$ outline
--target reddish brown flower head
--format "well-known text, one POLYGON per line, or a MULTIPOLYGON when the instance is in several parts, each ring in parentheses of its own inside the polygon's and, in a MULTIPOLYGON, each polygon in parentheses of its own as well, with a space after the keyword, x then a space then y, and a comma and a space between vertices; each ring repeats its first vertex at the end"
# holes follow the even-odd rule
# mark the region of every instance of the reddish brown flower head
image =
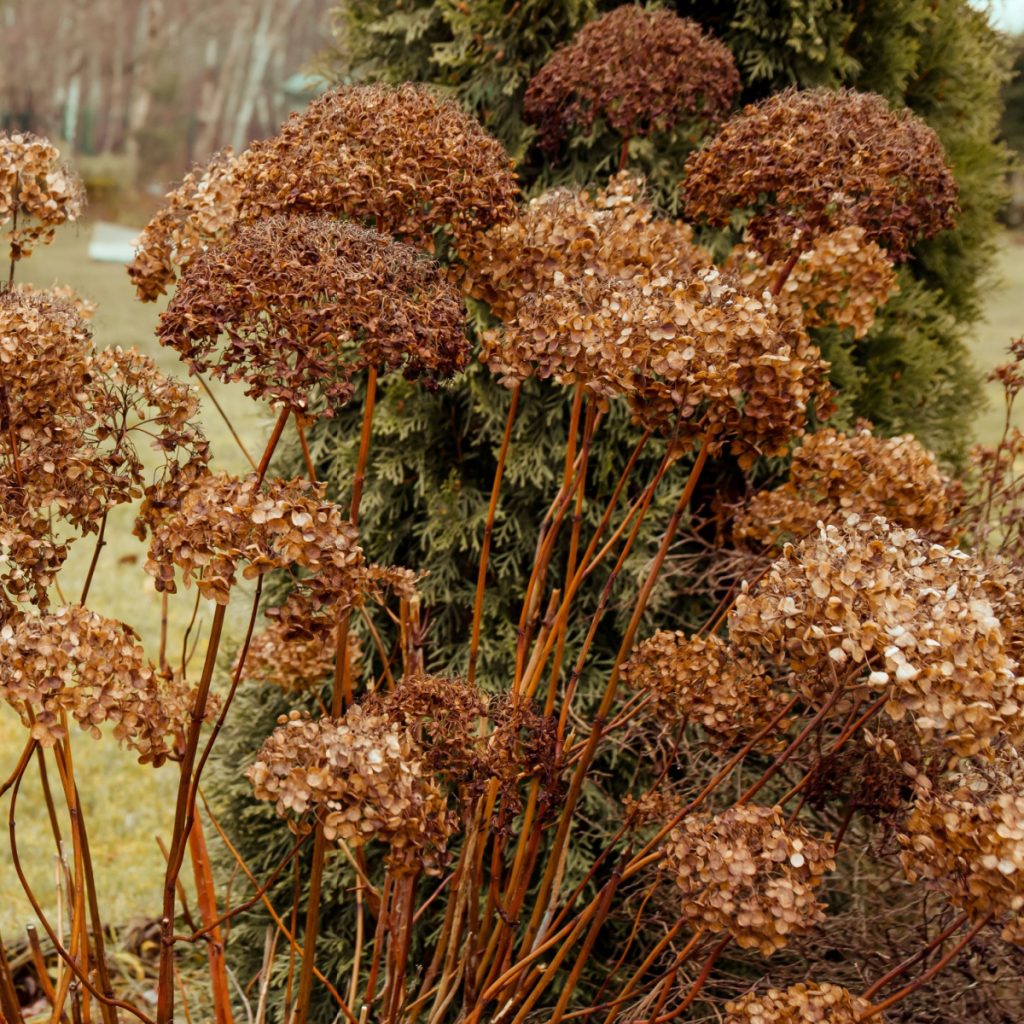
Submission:
POLYGON ((648 10, 636 4, 625 4, 586 25, 573 40, 559 48, 530 82, 524 98, 524 117, 537 126, 539 139, 545 150, 556 150, 570 132, 587 133, 599 118, 624 139, 669 131, 683 122, 717 123, 727 112, 741 83, 731 52, 694 22, 664 10, 648 10))
POLYGON ((864 425, 850 436, 829 428, 811 434, 795 452, 787 482, 776 489, 758 492, 736 520, 735 537, 775 546, 787 540, 798 540, 816 531, 818 521, 841 522, 851 511, 866 516, 881 515, 897 526, 907 526, 941 540, 947 537, 949 516, 955 506, 952 483, 940 473, 934 456, 910 434, 891 438, 877 437, 864 425))
POLYGON ((433 250, 433 234, 439 229, 450 229, 456 236, 483 230, 512 216, 519 193, 512 162, 501 145, 454 103, 440 98, 426 86, 407 84, 346 86, 327 93, 285 122, 277 136, 250 146, 243 198, 248 217, 268 212, 301 212, 348 216, 394 236, 433 250))
POLYGON ((714 427, 716 447, 728 446, 746 463, 760 454, 785 454, 792 439, 802 434, 809 404, 826 414, 831 394, 827 379, 827 365, 800 327, 779 318, 769 299, 758 299, 738 289, 734 281, 713 268, 679 280, 660 276, 646 285, 595 273, 581 275, 522 297, 513 320, 484 336, 484 358, 507 382, 532 375, 564 383, 579 382, 599 398, 628 397, 637 421, 672 438, 684 448, 714 427))
POLYGON ((415 249, 358 226, 324 217, 275 217, 241 226, 225 245, 207 249, 189 263, 157 331, 161 343, 177 350, 195 372, 210 372, 226 381, 245 380, 248 395, 288 405, 303 414, 323 405, 337 408, 352 395, 354 378, 369 366, 383 373, 397 370, 432 387, 464 367, 468 357, 462 300, 434 263, 415 249))
POLYGON ((58 150, 48 141, 28 133, 8 134, 0 132, 0 228, 10 227, 6 232, 10 257, 14 261, 29 256, 35 244, 49 244, 57 226, 77 218, 85 204, 85 194, 79 178, 61 164, 58 150))
POLYGON ((779 807, 739 805, 708 819, 689 817, 671 833, 665 845, 666 867, 683 894, 683 916, 696 927, 714 932, 727 931, 741 948, 757 948, 766 956, 787 945, 790 935, 807 931, 823 920, 822 907, 814 895, 826 872, 835 869, 829 835, 819 841, 800 825, 788 824, 779 807))
POLYGON ((705 638, 660 629, 635 649, 622 672, 629 684, 653 695, 653 711, 661 720, 671 723, 690 723, 702 726, 711 742, 726 749, 751 739, 773 719, 785 702, 782 695, 773 689, 773 681, 763 667, 713 634, 705 638))
POLYGON ((895 111, 878 95, 847 90, 784 90, 734 116, 708 144, 689 158, 683 187, 689 215, 725 227, 737 211, 752 210, 746 229, 754 245, 772 262, 812 247, 819 236, 854 225, 863 229, 866 240, 883 246, 894 261, 905 259, 912 244, 952 226, 958 211, 958 188, 936 132, 907 110, 895 111))
POLYGON ((711 256, 692 242, 692 229, 682 222, 658 216, 645 193, 644 180, 625 172, 615 175, 606 187, 592 191, 558 188, 547 192, 520 208, 514 219, 468 241, 459 251, 467 266, 466 289, 474 297, 488 303, 492 312, 502 320, 513 320, 524 297, 583 276, 600 275, 644 286, 659 278, 679 278, 711 264, 711 256))
POLYGON ((127 269, 140 299, 153 302, 175 280, 176 274, 209 246, 224 240, 238 221, 243 178, 248 158, 247 151, 235 158, 229 148, 211 158, 205 167, 197 168, 186 175, 179 186, 167 194, 165 205, 149 222, 141 234, 134 257, 127 269))

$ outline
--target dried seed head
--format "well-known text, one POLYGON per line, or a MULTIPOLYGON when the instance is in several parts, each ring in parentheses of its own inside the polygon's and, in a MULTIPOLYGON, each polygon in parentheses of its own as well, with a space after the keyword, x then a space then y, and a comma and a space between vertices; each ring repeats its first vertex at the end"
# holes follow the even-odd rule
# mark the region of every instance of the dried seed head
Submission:
POLYGON ((209 248, 194 257, 185 269, 172 302, 161 318, 157 338, 177 351, 195 372, 211 372, 225 381, 245 380, 248 395, 284 404, 304 414, 324 403, 329 411, 349 400, 356 375, 369 366, 383 373, 398 370, 430 387, 458 372, 468 361, 462 300, 433 262, 417 251, 373 231, 325 217, 274 217, 238 228, 224 245, 209 248))
POLYGON ((49 141, 28 133, 0 134, 0 228, 12 225, 6 232, 11 260, 19 260, 30 255, 35 245, 50 243, 57 227, 66 222, 75 220, 85 205, 85 191, 76 175, 61 164, 59 152, 49 141))
POLYGON ((448 228, 456 237, 486 229, 512 216, 519 193, 511 161, 500 144, 453 102, 441 99, 426 86, 407 84, 396 86, 374 84, 338 88, 313 101, 304 113, 293 114, 275 137, 250 146, 243 196, 246 217, 275 212, 345 215, 393 236, 432 250, 435 230, 448 228))
POLYGON ((826 872, 835 869, 829 835, 820 842, 800 825, 787 825, 781 809, 740 804, 708 820, 692 816, 671 832, 665 845, 666 867, 683 894, 683 916, 696 928, 729 933, 741 948, 756 948, 767 956, 786 946, 790 935, 806 932, 825 918, 814 893, 826 872))
POLYGON ((375 838, 390 845, 388 860, 394 868, 437 867, 452 829, 444 795, 423 764, 421 750, 409 732, 383 715, 373 714, 354 704, 342 718, 311 719, 292 712, 266 740, 254 764, 246 772, 257 798, 274 802, 279 815, 299 818, 311 811, 323 822, 326 837, 357 847, 375 838))
POLYGON ((516 217, 468 240, 459 250, 467 266, 466 289, 472 296, 488 303, 494 315, 505 321, 514 319, 520 302, 531 293, 544 292, 556 284, 584 276, 599 275, 644 286, 659 278, 678 278, 711 264, 710 256, 692 242, 692 230, 682 222, 659 217, 646 196, 644 180, 624 172, 613 177, 606 187, 592 191, 566 188, 552 189, 520 208, 516 217))
POLYGON ((800 328, 779 318, 773 305, 739 291, 734 282, 713 268, 681 280, 660 277, 645 285, 597 274, 585 274, 523 297, 513 320, 484 336, 484 359, 506 380, 520 380, 531 374, 565 383, 580 382, 600 398, 627 395, 637 421, 687 446, 714 426, 717 446, 727 445, 747 464, 759 454, 784 454, 791 439, 802 434, 809 403, 826 415, 831 392, 826 380, 828 366, 800 328))
POLYGON ((810 701, 818 701, 839 685, 870 694, 889 695, 884 712, 897 722, 907 714, 918 731, 963 757, 985 749, 1002 737, 1024 737, 1024 684, 1014 652, 1014 630, 1021 625, 1010 576, 955 549, 949 549, 878 517, 865 520, 851 513, 842 525, 826 527, 795 545, 788 544, 753 589, 739 594, 728 622, 731 640, 749 649, 760 648, 777 663, 795 670, 794 684, 810 701))
POLYGON ((683 187, 689 215, 725 227, 737 210, 754 209, 746 229, 753 244, 771 263, 811 248, 818 237, 855 225, 863 229, 865 241, 880 244, 894 262, 905 259, 913 243, 954 225, 958 188, 936 132, 907 110, 893 111, 879 95, 821 88, 809 90, 786 89, 732 117, 708 144, 690 157, 683 187))
POLYGON ((635 649, 623 669, 623 677, 630 685, 649 692, 654 698, 651 710, 662 720, 674 724, 689 723, 702 725, 710 744, 727 750, 752 738, 770 723, 785 703, 782 695, 775 691, 772 679, 762 667, 713 634, 703 638, 660 629, 635 649))
POLYGON ((13 290, 24 295, 33 296, 45 295, 58 300, 64 304, 73 308, 80 318, 84 321, 91 321, 97 309, 97 304, 91 300, 79 294, 69 285, 54 285, 46 289, 40 288, 28 282, 21 282, 14 285, 13 290))
POLYGON ((903 865, 912 882, 924 878, 939 885, 954 903, 978 921, 990 913, 1004 922, 1003 938, 1013 943, 1024 944, 1024 758, 1008 743, 993 762, 978 762, 941 781, 934 787, 921 787, 901 838, 903 865))
MULTIPOLYGON (((52 746, 65 735, 63 716, 68 715, 98 739, 103 726, 110 724, 117 739, 140 754, 140 761, 158 764, 178 753, 195 692, 178 676, 157 674, 147 661, 134 631, 123 623, 105 618, 77 605, 45 614, 22 616, 0 627, 0 695, 14 707, 42 746, 52 746)), ((217 714, 215 702, 207 708, 207 716, 217 714)))
POLYGON ((128 266, 128 272, 139 298, 145 301, 153 301, 173 283, 177 274, 210 245, 223 242, 239 219, 241 191, 249 154, 245 152, 236 157, 229 148, 217 154, 203 167, 189 172, 176 189, 167 194, 165 205, 147 224, 140 236, 133 260, 128 266))
MULTIPOLYGON (((802 253, 786 278, 776 301, 781 313, 803 322, 806 328, 830 326, 850 329, 855 339, 863 338, 874 323, 876 310, 899 290, 895 270, 885 251, 875 242, 866 240, 864 228, 852 224, 835 232, 815 237, 811 248, 802 253)), ((725 265, 736 269, 743 287, 755 294, 772 287, 784 269, 784 264, 766 262, 756 249, 738 246, 725 265)))
POLYGON ((140 513, 139 532, 144 536, 147 529, 151 534, 146 570, 155 578, 157 591, 176 592, 175 565, 181 570, 186 586, 194 580, 203 596, 225 605, 241 565, 247 580, 272 570, 299 566, 316 576, 340 583, 363 567, 363 555, 357 541, 357 532, 339 508, 324 498, 324 485, 314 485, 303 479, 260 483, 254 474, 243 479, 205 472, 185 475, 149 492, 140 513))
POLYGON ((875 436, 869 427, 862 424, 856 432, 848 435, 828 428, 808 436, 794 454, 787 482, 773 490, 758 492, 736 520, 735 537, 775 547, 787 540, 798 540, 814 532, 819 521, 842 520, 852 511, 864 516, 884 516, 892 525, 909 527, 942 540, 948 536, 950 511, 956 506, 953 485, 939 470, 934 456, 910 434, 888 438, 875 436))
POLYGON ((599 118, 624 139, 670 131, 681 123, 715 124, 727 113, 741 84, 731 51, 693 21, 664 10, 650 10, 628 3, 587 24, 572 40, 558 49, 530 82, 524 98, 524 118, 537 125, 539 141, 548 152, 557 150, 571 131, 587 134, 599 118))
MULTIPOLYGON (((242 678, 278 687, 285 693, 303 693, 317 690, 334 672, 336 656, 336 631, 327 622, 321 627, 297 631, 292 620, 273 617, 266 627, 252 638, 245 661, 242 678)), ((358 637, 349 631, 347 646, 347 655, 353 679, 359 679, 362 674, 362 648, 358 637)))
POLYGON ((725 1024, 857 1024, 861 1021, 882 1024, 883 1018, 881 1014, 865 1016, 871 1004, 842 987, 826 983, 803 982, 784 990, 770 989, 762 993, 749 993, 738 1000, 727 1003, 725 1024))
POLYGON ((0 432, 0 547, 5 555, 0 577, 8 612, 11 600, 48 606, 48 589, 67 552, 70 539, 64 525, 85 533, 94 532, 108 510, 141 494, 145 470, 135 442, 140 435, 163 455, 165 469, 176 467, 181 460, 204 463, 208 455, 206 442, 193 421, 199 402, 191 389, 162 375, 149 358, 117 349, 94 354, 89 330, 73 307, 49 293, 0 292, 0 363, 3 367, 2 417, 8 426, 0 432))

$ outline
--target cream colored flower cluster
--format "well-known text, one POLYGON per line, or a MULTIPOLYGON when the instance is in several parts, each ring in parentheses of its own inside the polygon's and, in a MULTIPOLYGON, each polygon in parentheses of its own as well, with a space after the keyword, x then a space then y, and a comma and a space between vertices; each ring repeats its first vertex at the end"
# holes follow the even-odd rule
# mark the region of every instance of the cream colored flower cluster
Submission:
POLYGON ((711 818, 690 817, 672 831, 665 845, 666 867, 683 894, 683 915, 693 926, 714 932, 727 931, 741 948, 755 948, 768 956, 787 944, 791 935, 805 932, 823 920, 822 906, 814 895, 825 873, 835 868, 829 836, 819 841, 800 825, 787 825, 780 808, 739 804, 711 818))
POLYGON ((422 753, 410 732, 386 716, 367 712, 356 704, 341 718, 312 719, 295 711, 283 718, 265 743, 247 774, 257 798, 275 803, 278 815, 299 818, 313 812, 323 823, 326 837, 358 847, 376 838, 390 845, 389 860, 395 867, 435 866, 443 853, 450 829, 444 794, 422 764, 422 753))
POLYGON ((1024 759, 1012 746, 1006 746, 994 762, 980 762, 931 786, 922 786, 901 836, 903 866, 912 882, 924 878, 942 887, 952 901, 978 920, 990 914, 1004 923, 1003 938, 1024 945, 1024 759))
POLYGON ((998 572, 956 549, 949 549, 883 519, 851 515, 840 525, 830 525, 795 545, 788 544, 755 587, 739 594, 728 623, 733 642, 762 649, 778 663, 795 670, 795 684, 809 700, 819 701, 839 685, 889 697, 884 712, 897 721, 908 714, 921 734, 937 739, 958 755, 966 756, 985 749, 1000 737, 1020 738, 1024 729, 1024 679, 1013 653, 1012 613, 1014 602, 998 572))

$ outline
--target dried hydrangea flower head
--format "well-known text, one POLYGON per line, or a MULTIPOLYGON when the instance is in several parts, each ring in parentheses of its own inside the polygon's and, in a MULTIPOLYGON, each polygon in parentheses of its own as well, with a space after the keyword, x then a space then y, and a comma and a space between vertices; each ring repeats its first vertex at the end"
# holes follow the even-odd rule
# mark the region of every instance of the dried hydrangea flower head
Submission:
POLYGON ((367 705, 410 731, 422 751, 423 763, 434 775, 459 791, 460 797, 470 802, 482 794, 489 783, 496 780, 501 788, 502 800, 514 807, 518 801, 518 784, 523 778, 539 774, 549 794, 555 793, 560 766, 553 720, 537 712, 528 701, 515 701, 508 697, 487 698, 474 687, 457 678, 417 675, 404 678, 396 688, 386 694, 375 694, 367 705))
POLYGON ((294 712, 282 719, 246 773, 257 799, 273 802, 280 816, 299 818, 312 811, 322 821, 326 838, 357 847, 377 838, 389 845, 388 861, 396 869, 434 868, 442 857, 451 828, 444 795, 423 764, 421 753, 410 732, 383 715, 368 712, 354 704, 342 718, 312 719, 294 712))
POLYGON ((89 329, 72 306, 46 292, 11 290, 0 293, 0 406, 6 427, 0 434, 0 543, 5 555, 0 581, 7 600, 31 601, 43 609, 48 605, 48 589, 65 557, 70 538, 64 525, 86 534, 95 531, 110 508, 141 495, 145 469, 135 441, 142 436, 162 453, 166 467, 184 459, 205 462, 207 443, 193 421, 199 402, 191 389, 162 375, 149 358, 119 350, 94 353, 89 329))
POLYGON ((152 533, 145 570, 155 578, 157 591, 176 592, 175 566, 181 570, 186 586, 194 581, 204 597, 225 605, 240 566, 247 580, 272 570, 299 566, 314 575, 344 576, 363 566, 363 558, 355 529, 337 506, 324 499, 324 485, 314 485, 303 479, 260 482, 254 474, 242 479, 222 474, 196 473, 169 482, 163 487, 151 490, 142 507, 138 529, 140 536, 152 533))
POLYGON ((993 762, 980 762, 938 782, 934 788, 922 786, 901 838, 903 864, 912 882, 924 878, 939 885, 954 903, 978 920, 990 915, 1004 923, 1003 937, 1013 943, 1024 944, 1024 757, 1008 743, 993 762))
POLYGON ((803 933, 825 919, 815 893, 825 873, 835 869, 828 835, 821 842, 800 825, 788 825, 780 809, 753 805, 738 805, 711 818, 690 817, 672 831, 665 845, 666 868, 683 894, 682 916, 695 927, 713 932, 727 931, 741 948, 755 948, 768 956, 787 944, 791 935, 803 933))
POLYGON ((224 245, 207 249, 193 259, 183 273, 173 300, 161 317, 157 335, 162 344, 176 349, 194 372, 210 372, 226 381, 244 380, 249 396, 285 404, 303 414, 325 405, 328 413, 352 396, 354 377, 369 366, 383 372, 398 370, 431 386, 460 370, 468 359, 462 300, 433 262, 415 249, 353 224, 324 217, 274 217, 240 227, 224 245))
POLYGON ((11 261, 28 257, 36 244, 49 244, 57 227, 66 222, 75 220, 85 205, 85 192, 76 175, 61 164, 58 150, 48 141, 28 133, 0 134, 0 228, 5 228, 11 261))
POLYGON ((519 193, 512 162, 501 145, 455 103, 441 98, 426 86, 407 84, 396 86, 378 84, 340 87, 325 94, 285 122, 277 136, 250 146, 243 199, 247 217, 269 212, 345 215, 396 237, 433 250, 435 231, 449 229, 456 237, 483 230, 512 216, 519 193))
POLYGON ((623 669, 623 679, 635 688, 647 691, 653 697, 652 710, 662 720, 673 724, 690 723, 702 726, 710 742, 727 750, 752 738, 773 720, 785 703, 764 668, 714 634, 703 638, 660 629, 636 648, 623 669))
MULTIPOLYGON (((332 677, 335 667, 337 643, 336 632, 328 627, 298 632, 291 621, 272 617, 267 626, 253 637, 244 662, 242 678, 277 687, 286 693, 308 693, 316 690, 332 677)), ((347 644, 347 655, 352 676, 356 680, 361 676, 360 664, 362 656, 361 644, 358 637, 350 632, 347 644)))
MULTIPOLYGON (((831 326, 850 330, 855 339, 862 339, 873 325, 877 309, 882 306, 899 290, 895 269, 887 254, 876 242, 867 240, 864 229, 858 225, 850 225, 837 231, 815 237, 811 248, 803 252, 785 279, 775 301, 785 315, 800 319, 807 328, 831 326)), ((757 294, 775 285, 783 269, 781 265, 767 263, 757 250, 746 246, 738 246, 726 265, 735 268, 744 287, 757 294)))
POLYGON ((803 433, 809 404, 825 416, 831 396, 826 364, 800 327, 779 318, 768 296, 762 301, 738 289, 732 280, 712 268, 680 280, 658 278, 645 285, 597 274, 583 275, 522 298, 515 319, 483 336, 483 358, 508 383, 531 375, 564 383, 579 382, 600 399, 628 396, 638 423, 671 437, 684 448, 713 427, 717 432, 717 444, 726 444, 747 464, 759 454, 784 454, 791 440, 803 433))
POLYGON ((761 993, 753 992, 726 1004, 725 1024, 858 1024, 863 1021, 882 1024, 883 1017, 880 1013, 867 1015, 870 1008, 870 1003, 839 986, 827 983, 801 982, 784 990, 770 989, 761 993))
POLYGON ((13 290, 25 295, 37 295, 44 294, 57 299, 72 307, 83 321, 91 321, 97 309, 97 303, 81 295, 68 285, 61 285, 55 284, 48 288, 40 288, 28 282, 19 282, 14 285, 13 290))
POLYGON ((235 156, 229 148, 218 153, 203 167, 189 172, 178 187, 167 194, 165 204, 148 223, 140 235, 134 257, 128 267, 128 273, 141 301, 152 301, 165 292, 178 273, 210 245, 223 241, 237 222, 240 210, 240 199, 248 156, 247 151, 235 156))
POLYGON ((752 243, 771 263, 811 248, 816 238, 855 225, 863 229, 865 241, 880 244, 894 262, 902 261, 914 243, 953 225, 957 211, 957 185, 936 132, 907 110, 893 111, 879 95, 821 88, 809 90, 785 89, 732 117, 712 140, 689 159, 683 186, 688 214, 724 228, 737 210, 754 209, 745 229, 752 243))
POLYGON ((645 181, 627 172, 620 172, 604 187, 595 190, 559 188, 546 192, 519 209, 515 218, 475 237, 459 251, 467 266, 465 286, 470 295, 487 303, 494 315, 503 320, 513 320, 523 297, 581 276, 600 274, 643 286, 660 277, 679 278, 711 263, 710 256, 693 243, 689 225, 659 216, 645 194, 645 181))
MULTIPOLYGON (((134 631, 123 623, 108 619, 78 605, 43 614, 22 616, 0 628, 0 695, 18 711, 35 739, 44 747, 52 746, 67 733, 63 723, 66 714, 99 739, 102 726, 112 725, 115 737, 139 754, 141 762, 159 764, 175 755, 192 703, 193 691, 181 678, 160 676, 147 661, 134 631)), ((207 714, 217 711, 213 704, 207 714)))
POLYGON ((908 716, 922 736, 940 741, 957 755, 966 756, 985 749, 1002 737, 1024 737, 1024 681, 1014 654, 1012 630, 1005 626, 1003 608, 1014 604, 998 571, 956 549, 949 549, 878 517, 866 520, 852 513, 841 525, 829 525, 795 545, 787 544, 754 588, 739 593, 728 622, 732 642, 762 650, 778 663, 795 669, 794 685, 811 701, 820 700, 838 685, 889 697, 883 711, 895 721, 908 716))
POLYGON ((952 485, 939 470, 934 456, 910 434, 888 438, 874 435, 869 426, 862 424, 852 435, 829 428, 808 435, 794 454, 787 481, 777 488, 757 493, 737 518, 733 532, 737 538, 774 546, 786 540, 798 540, 816 531, 818 521, 843 520, 851 511, 866 516, 881 515, 894 525, 910 527, 941 540, 948 536, 950 514, 954 505, 952 485))
POLYGON ((537 126, 539 142, 548 152, 557 150, 571 132, 588 133, 599 119, 625 140, 670 131, 680 124, 715 124, 726 115, 741 84, 731 51, 695 22, 664 10, 649 10, 634 4, 625 4, 584 26, 572 40, 558 49, 529 83, 524 99, 524 117, 537 126))

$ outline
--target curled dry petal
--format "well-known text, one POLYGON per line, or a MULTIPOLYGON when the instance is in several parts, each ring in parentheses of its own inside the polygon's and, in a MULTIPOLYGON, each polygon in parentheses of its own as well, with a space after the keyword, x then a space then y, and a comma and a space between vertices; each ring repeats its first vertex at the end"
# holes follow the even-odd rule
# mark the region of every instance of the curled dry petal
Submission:
POLYGON ((809 981, 797 984, 784 990, 770 989, 760 993, 750 993, 737 1000, 727 1003, 725 1024, 857 1024, 861 1021, 882 1024, 882 1014, 867 1014, 871 1003, 845 989, 829 983, 819 984, 809 981))

